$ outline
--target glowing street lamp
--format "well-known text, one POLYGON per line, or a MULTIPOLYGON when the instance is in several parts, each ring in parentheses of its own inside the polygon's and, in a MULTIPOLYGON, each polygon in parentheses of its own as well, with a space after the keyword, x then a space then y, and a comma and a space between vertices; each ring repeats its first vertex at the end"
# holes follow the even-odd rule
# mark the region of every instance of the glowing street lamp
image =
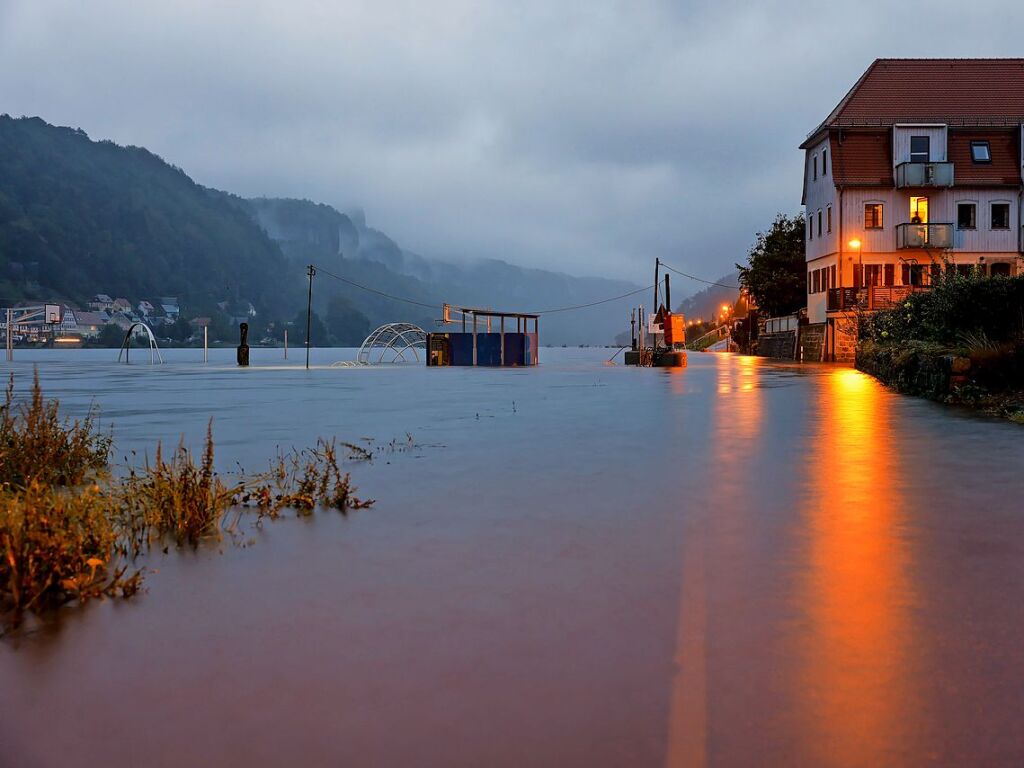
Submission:
POLYGON ((857 238, 853 238, 848 242, 849 247, 857 250, 858 256, 858 262, 860 269, 860 282, 863 282, 864 277, 863 272, 862 249, 862 244, 861 240, 857 238))

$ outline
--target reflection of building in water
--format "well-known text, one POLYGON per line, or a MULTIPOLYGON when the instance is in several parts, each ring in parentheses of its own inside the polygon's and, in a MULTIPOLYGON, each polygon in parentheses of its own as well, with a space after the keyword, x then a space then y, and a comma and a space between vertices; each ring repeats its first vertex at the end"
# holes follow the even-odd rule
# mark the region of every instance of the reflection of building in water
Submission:
POLYGON ((863 764, 888 764, 899 754, 902 729, 913 719, 911 655, 913 638, 910 611, 911 594, 907 575, 909 555, 907 543, 901 536, 901 474, 911 468, 902 466, 883 408, 884 391, 874 380, 854 370, 836 370, 824 379, 816 409, 821 415, 819 432, 809 444, 815 452, 803 461, 808 470, 803 515, 806 525, 807 546, 806 581, 798 597, 809 618, 805 648, 800 651, 804 673, 794 700, 804 702, 807 730, 827 734, 816 763, 843 764, 843 755, 864 760, 865 743, 875 745, 883 752, 863 764))

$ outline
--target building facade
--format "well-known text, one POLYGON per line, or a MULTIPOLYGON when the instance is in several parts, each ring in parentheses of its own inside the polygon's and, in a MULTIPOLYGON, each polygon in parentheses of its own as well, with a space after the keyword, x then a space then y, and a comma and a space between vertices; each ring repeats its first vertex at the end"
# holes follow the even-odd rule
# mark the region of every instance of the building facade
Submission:
POLYGON ((979 271, 992 275, 1015 275, 1022 271, 1024 162, 1024 59, 881 59, 875 61, 821 125, 800 146, 805 152, 803 200, 806 218, 807 303, 809 323, 825 325, 825 359, 852 359, 857 317, 863 312, 891 306, 913 291, 926 290, 940 270, 979 271))

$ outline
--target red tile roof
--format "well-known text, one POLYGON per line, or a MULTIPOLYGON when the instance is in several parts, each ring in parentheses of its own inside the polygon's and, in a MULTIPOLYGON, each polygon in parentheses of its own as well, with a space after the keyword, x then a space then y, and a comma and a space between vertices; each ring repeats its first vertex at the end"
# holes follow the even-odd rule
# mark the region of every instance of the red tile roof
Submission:
POLYGON ((811 138, 828 127, 867 125, 890 125, 903 122, 934 122, 952 125, 1010 125, 1024 123, 1024 59, 876 59, 822 124, 812 132, 811 138))
POLYGON ((833 132, 830 138, 832 161, 833 182, 838 186, 864 185, 869 186, 890 186, 894 185, 890 132, 886 130, 858 130, 852 129, 841 132, 833 132))
POLYGON ((1018 186, 1021 179, 1017 164, 1019 135, 1016 129, 951 129, 948 136, 947 159, 955 164, 955 182, 957 187, 975 184, 986 186, 997 185, 1018 186), (974 163, 971 153, 971 141, 984 140, 990 143, 991 163, 974 163))

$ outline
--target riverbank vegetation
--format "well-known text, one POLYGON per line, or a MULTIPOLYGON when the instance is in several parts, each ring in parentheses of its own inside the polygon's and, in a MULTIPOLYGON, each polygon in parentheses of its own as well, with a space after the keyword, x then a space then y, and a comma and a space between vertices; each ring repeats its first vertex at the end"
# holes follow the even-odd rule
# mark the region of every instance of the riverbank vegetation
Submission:
POLYGON ((1024 277, 961 275, 950 269, 937 276, 930 290, 912 294, 898 306, 860 318, 856 367, 873 375, 902 392, 973 406, 1024 423, 1024 277))
POLYGON ((117 468, 110 464, 111 438, 99 430, 94 409, 79 421, 61 418, 58 401, 45 399, 36 376, 28 401, 17 403, 12 380, 7 389, 0 419, 0 630, 17 626, 28 612, 40 614, 69 603, 83 603, 101 597, 131 597, 141 588, 145 570, 135 561, 153 546, 195 547, 205 539, 236 534, 242 514, 254 514, 258 522, 291 509, 306 515, 321 507, 345 512, 374 504, 359 497, 342 465, 345 460, 369 460, 374 454, 361 446, 321 439, 314 448, 279 452, 262 473, 223 476, 215 471, 212 427, 208 429, 203 452, 198 459, 182 444, 167 457, 158 443, 154 459, 136 467, 117 468))

